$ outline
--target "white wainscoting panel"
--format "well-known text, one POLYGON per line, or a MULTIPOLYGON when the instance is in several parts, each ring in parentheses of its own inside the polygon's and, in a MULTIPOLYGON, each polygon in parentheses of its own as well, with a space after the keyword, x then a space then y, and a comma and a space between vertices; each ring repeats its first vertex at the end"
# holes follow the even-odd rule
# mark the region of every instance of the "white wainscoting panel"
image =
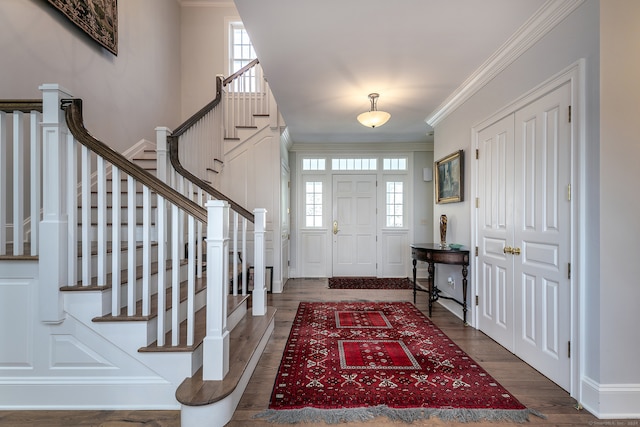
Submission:
POLYGON ((407 229, 400 231, 382 231, 382 238, 381 250, 382 262, 381 277, 409 277, 412 266, 411 261, 411 257, 409 247, 409 239, 407 229))
POLYGON ((301 269, 299 277, 327 277, 327 272, 329 267, 326 249, 328 245, 327 238, 327 230, 324 229, 316 231, 300 231, 301 241, 300 247, 301 255, 301 269))

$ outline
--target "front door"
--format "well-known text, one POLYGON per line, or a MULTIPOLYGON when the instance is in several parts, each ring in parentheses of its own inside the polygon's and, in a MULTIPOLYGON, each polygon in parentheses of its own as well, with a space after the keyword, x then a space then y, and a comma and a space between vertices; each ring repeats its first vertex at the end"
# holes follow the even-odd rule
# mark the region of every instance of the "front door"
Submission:
POLYGON ((333 276, 377 276, 376 259, 376 175, 333 175, 333 219, 332 224, 333 248, 333 276))

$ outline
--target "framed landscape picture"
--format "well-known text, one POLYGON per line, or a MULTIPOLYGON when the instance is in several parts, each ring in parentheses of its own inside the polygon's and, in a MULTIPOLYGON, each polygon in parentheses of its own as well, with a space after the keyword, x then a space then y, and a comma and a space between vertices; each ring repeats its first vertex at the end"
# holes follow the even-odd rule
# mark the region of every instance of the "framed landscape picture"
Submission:
POLYGON ((435 162, 435 195, 437 204, 459 202, 463 201, 464 190, 463 186, 464 182, 464 155, 463 150, 459 150, 435 162))

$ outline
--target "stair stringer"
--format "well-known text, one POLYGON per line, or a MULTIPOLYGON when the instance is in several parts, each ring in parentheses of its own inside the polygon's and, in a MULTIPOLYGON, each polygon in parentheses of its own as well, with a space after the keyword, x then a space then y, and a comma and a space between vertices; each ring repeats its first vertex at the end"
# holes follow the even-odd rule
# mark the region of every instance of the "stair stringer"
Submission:
MULTIPOLYGON (((65 293, 65 308, 68 314, 76 319, 140 362, 177 386, 186 377, 190 376, 202 366, 202 346, 197 347, 194 351, 166 352, 138 352, 140 348, 146 346, 155 340, 157 328, 157 317, 147 321, 129 321, 93 322, 94 318, 103 315, 97 310, 101 305, 110 300, 111 290, 103 291, 85 291, 65 293)), ((201 291, 196 299, 197 305, 203 305, 205 293, 201 291)))

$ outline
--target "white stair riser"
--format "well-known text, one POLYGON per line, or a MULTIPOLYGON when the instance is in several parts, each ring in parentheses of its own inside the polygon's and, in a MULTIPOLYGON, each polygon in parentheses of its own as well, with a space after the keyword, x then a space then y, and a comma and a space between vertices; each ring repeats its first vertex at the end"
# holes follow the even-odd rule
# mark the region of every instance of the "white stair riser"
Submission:
MULTIPOLYGON (((135 193, 134 202, 136 206, 142 206, 143 202, 143 194, 141 190, 135 193)), ((128 194, 125 192, 121 192, 119 199, 120 205, 126 207, 128 204, 128 194)), ((98 202, 98 196, 96 192, 92 192, 90 202, 93 207, 97 206, 98 202)), ((111 192, 106 193, 106 203, 108 207, 112 206, 113 202, 113 197, 111 192)), ((152 206, 156 206, 157 196, 152 192, 150 197, 152 206)), ((81 205, 80 201, 78 205, 81 205)))
MULTIPOLYGON (((148 321, 147 336, 147 345, 151 344, 157 340, 158 318, 154 318, 148 321)), ((194 302, 195 311, 197 311, 204 307, 206 303, 206 291, 196 294, 194 302)), ((186 319, 187 305, 187 300, 180 302, 179 317, 179 323, 186 319)), ((165 327, 165 333, 171 330, 172 312, 167 310, 164 317, 165 327)))
MULTIPOLYGON (((128 253, 126 248, 121 250, 120 255, 120 263, 122 271, 126 268, 128 260, 128 253)), ((113 252, 107 252, 106 259, 106 267, 107 273, 111 273, 112 269, 112 260, 113 252)), ((94 254, 91 258, 91 267, 92 277, 96 274, 97 270, 98 256, 94 254)), ((143 253, 143 249, 141 246, 136 248, 136 266, 142 262, 143 253)), ((151 257, 153 260, 157 259, 158 246, 155 244, 150 247, 151 257)), ((80 278, 82 274, 82 264, 80 258, 78 261, 77 274, 80 278)))
MULTIPOLYGON (((135 218, 136 224, 142 224, 143 220, 143 210, 142 206, 137 206, 135 209, 135 218)), ((122 224, 128 224, 128 216, 129 212, 127 207, 121 207, 119 211, 120 211, 120 220, 122 224)), ((98 219, 98 207, 90 207, 90 221, 93 223, 97 223, 98 219)), ((113 208, 109 206, 106 209, 106 220, 108 224, 112 223, 113 208)), ((155 222, 157 217, 157 207, 151 207, 150 217, 153 222, 155 222)), ((77 216, 79 223, 82 216, 82 208, 79 206, 77 216)))
MULTIPOLYGON (((104 291, 99 291, 101 296, 100 303, 95 305, 95 307, 100 309, 100 311, 95 313, 92 318, 111 314, 112 294, 112 289, 109 288, 104 291)), ((120 308, 127 306, 128 294, 128 285, 126 282, 120 286, 120 308)), ((157 292, 157 273, 152 273, 149 278, 149 286, 151 296, 157 292)), ((143 278, 136 279, 136 301, 141 300, 142 294, 143 278)), ((187 271, 187 265, 180 265, 180 271, 179 276, 181 281, 186 279, 187 271)), ((171 269, 167 269, 167 275, 171 278, 171 269)), ((91 291, 87 291, 79 293, 91 293, 91 291)), ((73 294, 77 292, 69 292, 73 294)))
MULTIPOLYGON (((137 225, 135 229, 135 242, 142 242, 143 238, 143 226, 137 225)), ((98 229, 96 225, 92 225, 90 228, 90 239, 93 241, 97 241, 98 236, 97 229, 98 229)), ((155 226, 152 226, 150 232, 150 238, 152 242, 157 242, 157 230, 155 226)), ((111 241, 112 237, 112 229, 111 225, 106 225, 106 241, 111 241)), ((127 237, 128 229, 126 225, 120 226, 120 233, 121 239, 127 237)), ((81 241, 82 237, 82 226, 79 225, 77 233, 78 241, 81 241)))

